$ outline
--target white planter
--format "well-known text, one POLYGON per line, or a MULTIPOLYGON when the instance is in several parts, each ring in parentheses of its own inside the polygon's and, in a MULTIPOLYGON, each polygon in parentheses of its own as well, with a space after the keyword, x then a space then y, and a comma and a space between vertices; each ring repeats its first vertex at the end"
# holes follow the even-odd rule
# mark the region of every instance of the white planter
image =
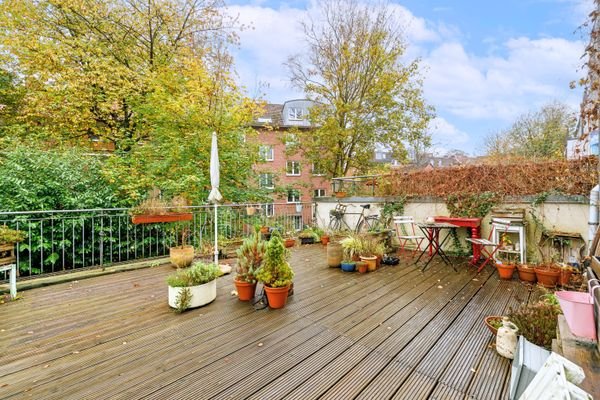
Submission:
MULTIPOLYGON (((207 304, 213 301, 216 297, 216 279, 214 280, 202 285, 188 287, 191 292, 192 296, 190 303, 189 308, 196 308, 207 304)), ((186 289, 182 287, 174 287, 168 286, 168 303, 170 307, 177 308, 177 298, 181 290, 186 289)))

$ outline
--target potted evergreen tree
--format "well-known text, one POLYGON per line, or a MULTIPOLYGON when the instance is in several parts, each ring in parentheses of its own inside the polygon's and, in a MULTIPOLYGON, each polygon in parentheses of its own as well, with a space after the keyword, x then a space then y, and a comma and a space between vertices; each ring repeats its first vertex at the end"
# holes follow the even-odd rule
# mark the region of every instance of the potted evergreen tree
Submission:
POLYGON ((264 284, 265 291, 268 299, 269 307, 275 309, 284 307, 287 301, 288 293, 294 274, 292 269, 288 262, 289 252, 285 247, 279 232, 276 229, 272 234, 270 239, 267 245, 263 264, 256 274, 257 279, 264 284))
POLYGON ((223 274, 219 267, 213 264, 207 264, 200 262, 196 262, 192 267, 185 269, 181 269, 167 278, 168 290, 168 302, 170 307, 174 308, 178 312, 182 312, 189 308, 194 308, 202 306, 211 302, 216 298, 216 279, 223 274))
POLYGON ((238 294, 239 301, 248 301, 254 298, 257 280, 255 275, 263 262, 266 249, 267 243, 261 239, 260 231, 256 230, 253 235, 245 239, 240 247, 236 252, 238 258, 236 270, 236 276, 234 281, 238 294))

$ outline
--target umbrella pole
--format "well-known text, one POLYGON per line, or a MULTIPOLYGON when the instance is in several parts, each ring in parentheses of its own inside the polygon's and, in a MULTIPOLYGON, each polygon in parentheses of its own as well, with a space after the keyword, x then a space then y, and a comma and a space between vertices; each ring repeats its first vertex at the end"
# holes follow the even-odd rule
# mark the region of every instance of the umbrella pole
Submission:
POLYGON ((217 267, 219 265, 218 260, 218 233, 217 212, 217 205, 218 204, 214 203, 214 240, 215 244, 214 249, 214 262, 217 267))

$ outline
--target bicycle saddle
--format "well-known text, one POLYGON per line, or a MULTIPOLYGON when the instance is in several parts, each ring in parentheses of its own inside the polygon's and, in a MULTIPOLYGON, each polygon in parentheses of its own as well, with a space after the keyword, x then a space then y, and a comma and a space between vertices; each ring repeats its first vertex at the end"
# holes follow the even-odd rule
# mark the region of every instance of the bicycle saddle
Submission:
POLYGON ((371 205, 369 204, 365 204, 367 205, 359 205, 363 208, 366 209, 370 209, 371 205))

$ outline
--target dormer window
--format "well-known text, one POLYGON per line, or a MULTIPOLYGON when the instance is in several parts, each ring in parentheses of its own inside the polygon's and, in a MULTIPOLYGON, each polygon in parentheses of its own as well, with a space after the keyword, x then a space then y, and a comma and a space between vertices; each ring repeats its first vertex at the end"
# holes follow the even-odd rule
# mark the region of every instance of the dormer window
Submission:
POLYGON ((301 120, 305 117, 304 109, 299 107, 292 107, 288 108, 288 116, 289 120, 301 120))

